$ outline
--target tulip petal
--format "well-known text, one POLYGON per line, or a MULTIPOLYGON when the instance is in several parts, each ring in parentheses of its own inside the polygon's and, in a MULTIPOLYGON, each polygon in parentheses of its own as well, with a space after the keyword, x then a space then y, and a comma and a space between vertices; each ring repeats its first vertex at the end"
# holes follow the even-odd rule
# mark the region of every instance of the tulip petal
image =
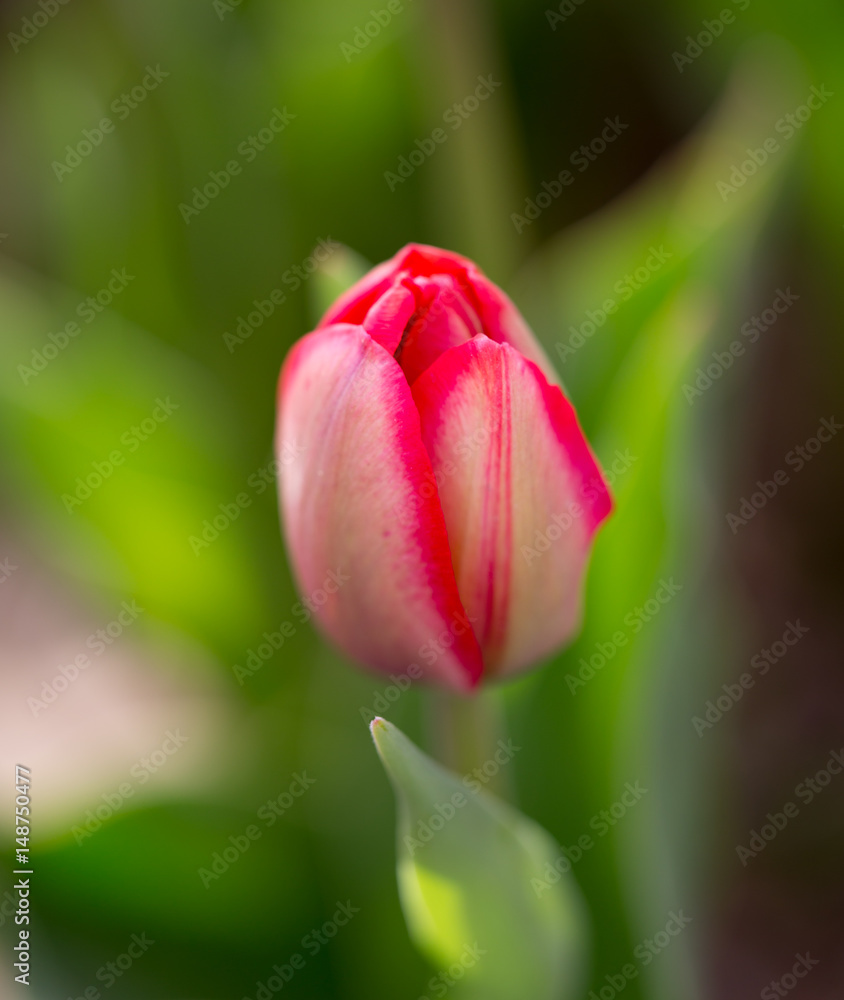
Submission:
POLYGON ((338 297, 319 322, 317 329, 340 323, 362 324, 369 309, 381 295, 396 282, 397 272, 401 269, 396 267, 395 257, 376 266, 338 297))
POLYGON ((547 355, 510 298, 494 283, 487 278, 472 260, 455 253, 420 244, 409 244, 393 258, 394 268, 415 276, 450 275, 462 291, 480 321, 483 333, 495 342, 509 344, 539 367, 550 383, 558 384, 559 378, 547 355))
POLYGON ((437 275, 433 277, 415 277, 411 283, 416 290, 418 303, 415 315, 405 331, 395 356, 411 385, 445 350, 465 342, 478 333, 482 332, 479 320, 454 279, 446 275, 437 275))
POLYGON ((402 340, 403 333, 417 310, 416 297, 412 291, 400 283, 389 289, 377 299, 367 312, 362 324, 371 337, 390 354, 394 355, 402 340))
POLYGON ((557 386, 560 382, 559 375, 536 337, 511 299, 482 273, 473 262, 467 261, 466 278, 473 293, 475 307, 486 335, 496 342, 510 345, 539 368, 549 383, 557 386))
POLYGON ((578 424, 573 408, 557 386, 551 386, 536 365, 509 346, 480 336, 447 351, 413 384, 413 396, 421 418, 422 436, 438 482, 458 589, 483 651, 485 677, 521 669, 553 650, 573 633, 578 624, 581 584, 593 534, 612 508, 604 480, 578 424))
POLYGON ((276 446, 279 454, 281 506, 292 562, 302 593, 326 598, 314 617, 339 646, 363 664, 387 672, 404 672, 415 662, 427 675, 456 688, 468 689, 478 681, 482 668, 479 646, 458 595, 443 517, 430 462, 422 443, 418 415, 407 383, 396 361, 359 326, 335 325, 308 335, 295 346, 284 366, 279 387, 279 422, 276 446), (349 582, 327 587, 332 574, 349 582))
POLYGON ((456 253, 421 244, 408 244, 390 260, 379 265, 342 295, 321 320, 320 327, 339 322, 361 323, 374 302, 393 285, 412 280, 421 287, 420 279, 450 277, 461 293, 461 298, 475 314, 484 334, 496 342, 509 344, 539 367, 550 383, 559 385, 559 378, 547 355, 510 298, 481 272, 473 261, 456 253))

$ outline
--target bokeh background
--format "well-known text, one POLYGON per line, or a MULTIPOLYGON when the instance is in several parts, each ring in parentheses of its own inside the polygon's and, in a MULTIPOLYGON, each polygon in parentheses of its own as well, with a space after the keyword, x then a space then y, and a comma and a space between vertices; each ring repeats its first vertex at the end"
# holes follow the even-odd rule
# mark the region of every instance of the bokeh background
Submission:
MULTIPOLYGON (((843 417, 841 294, 844 259, 844 11, 837 0, 646 0, 642 3, 448 0, 241 0, 3 2, 0 84, 0 500, 3 822, 11 844, 14 763, 32 768, 34 998, 248 998, 297 951, 308 957, 283 994, 305 998, 419 998, 435 972, 409 944, 395 889, 394 802, 363 720, 387 685, 353 668, 319 638, 292 585, 278 528, 272 447, 275 384, 282 357, 342 286, 410 240, 465 252, 509 291, 547 346, 612 482, 618 510, 594 551, 581 638, 540 670, 490 693, 520 751, 509 766, 507 794, 567 847, 594 838, 572 869, 587 902, 593 942, 589 988, 608 998, 619 969, 633 962, 625 1000, 764 997, 837 998, 844 989, 844 780, 826 767, 843 746, 841 437, 812 445, 822 421, 843 417), (791 801, 798 812, 752 855, 737 851, 791 801), (302 942, 335 914, 339 901, 360 911, 324 945, 302 942), (387 178, 440 126, 448 138, 398 181, 387 178), (134 934, 154 942, 116 978, 97 973, 124 953, 134 934), (693 921, 657 954, 646 945, 680 909, 693 921), (755 663, 797 621, 808 630, 764 671, 755 663), (618 803, 628 781, 648 790, 605 829, 595 817, 618 803), (260 834, 228 869, 202 875, 251 826, 260 834), (806 952, 819 963, 795 986, 787 974, 806 952), (200 192, 234 161, 239 169, 204 202, 200 192), (496 83, 487 99, 467 102, 482 77, 496 83), (728 694, 744 672, 754 679, 738 700, 728 694), (558 192, 553 181, 567 168, 574 180, 558 192)), ((382 712, 436 756, 429 692, 411 689, 382 712)), ((2 860, 0 996, 25 995, 12 979, 11 848, 2 860)))

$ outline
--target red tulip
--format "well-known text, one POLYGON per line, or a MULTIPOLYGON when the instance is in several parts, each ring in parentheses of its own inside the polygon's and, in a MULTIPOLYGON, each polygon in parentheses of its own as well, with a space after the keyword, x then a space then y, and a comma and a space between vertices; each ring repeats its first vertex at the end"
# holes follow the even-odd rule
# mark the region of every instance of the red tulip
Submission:
POLYGON ((548 359, 512 302, 467 259, 433 247, 409 245, 342 295, 314 331, 295 344, 283 366, 279 387, 277 451, 298 457, 281 469, 280 498, 289 551, 300 589, 323 602, 316 617, 327 634, 351 657, 382 672, 404 672, 415 663, 429 679, 464 691, 486 679, 516 672, 547 655, 572 635, 578 625, 582 583, 592 538, 612 507, 606 484, 548 359))

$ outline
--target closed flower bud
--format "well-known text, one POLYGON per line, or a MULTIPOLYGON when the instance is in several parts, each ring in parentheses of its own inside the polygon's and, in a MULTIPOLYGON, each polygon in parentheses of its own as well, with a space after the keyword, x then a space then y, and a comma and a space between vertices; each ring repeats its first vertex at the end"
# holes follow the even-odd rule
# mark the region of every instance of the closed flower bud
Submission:
POLYGON ((314 331, 295 344, 284 364, 279 385, 277 447, 279 454, 281 511, 293 568, 303 595, 319 591, 325 598, 314 619, 347 655, 383 673, 405 672, 414 663, 429 680, 461 690, 532 665, 569 639, 578 626, 582 583, 593 536, 612 505, 600 470, 544 352, 510 300, 467 259, 429 246, 411 245, 364 277, 334 304, 314 331), (324 582, 332 572, 347 583, 325 589, 324 582))

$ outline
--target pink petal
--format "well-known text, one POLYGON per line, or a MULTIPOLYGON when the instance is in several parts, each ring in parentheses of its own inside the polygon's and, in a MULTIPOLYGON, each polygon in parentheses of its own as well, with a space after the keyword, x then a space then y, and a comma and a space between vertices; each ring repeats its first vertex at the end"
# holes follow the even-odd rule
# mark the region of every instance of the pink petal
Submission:
POLYGON ((417 277, 412 280, 412 286, 416 289, 418 304, 413 320, 404 333, 399 350, 395 354, 410 384, 446 350, 465 342, 481 331, 480 323, 473 309, 468 303, 454 278, 446 275, 437 275, 432 277, 417 277))
POLYGON ((284 366, 279 387, 279 423, 277 433, 282 514, 295 573, 304 598, 320 591, 327 599, 314 618, 343 650, 364 664, 385 672, 403 673, 415 663, 429 676, 457 688, 468 689, 478 681, 482 668, 479 647, 458 595, 443 518, 430 461, 422 444, 418 415, 407 383, 396 361, 359 326, 335 325, 308 335, 293 348, 284 366), (349 577, 340 587, 325 584, 335 578, 349 577), (285 465, 286 455, 298 456, 285 465))
MULTIPOLYGON (((409 244, 389 260, 377 266, 338 299, 322 319, 320 327, 339 322, 361 323, 374 302, 391 287, 411 279, 427 279, 449 277, 460 294, 462 304, 455 307, 465 321, 465 311, 473 313, 477 320, 469 324, 498 343, 508 343, 539 367, 550 383, 559 384, 558 375, 543 349, 509 297, 483 274, 471 260, 458 254, 422 244, 409 244)), ((418 373, 419 365, 414 363, 412 371, 418 373)))
POLYGON ((612 506, 600 471, 580 429, 573 408, 557 386, 550 385, 537 366, 510 346, 480 336, 443 354, 413 385, 413 396, 421 418, 423 440, 436 474, 460 596, 469 615, 478 619, 473 626, 483 651, 485 676, 514 672, 550 653, 573 633, 578 624, 581 586, 592 537, 612 506))
POLYGON ((376 266, 335 300, 320 320, 317 329, 343 322, 361 324, 369 309, 380 295, 395 283, 398 270, 395 257, 376 266))
POLYGON ((559 385, 559 376, 543 348, 511 299, 482 273, 473 262, 467 261, 466 278, 474 294, 474 304, 486 335, 496 342, 509 345, 538 367, 549 382, 554 385, 559 385))
POLYGON ((479 320, 484 334, 496 342, 509 344, 539 367, 550 382, 557 385, 559 378, 548 357, 512 301, 498 286, 488 279, 472 260, 455 253, 420 244, 409 244, 393 258, 395 269, 417 276, 451 275, 462 291, 479 320))
POLYGON ((388 289, 379 296, 367 312, 361 324, 374 340, 390 354, 394 354, 399 346, 405 329, 417 310, 416 296, 412 290, 400 284, 388 289))

